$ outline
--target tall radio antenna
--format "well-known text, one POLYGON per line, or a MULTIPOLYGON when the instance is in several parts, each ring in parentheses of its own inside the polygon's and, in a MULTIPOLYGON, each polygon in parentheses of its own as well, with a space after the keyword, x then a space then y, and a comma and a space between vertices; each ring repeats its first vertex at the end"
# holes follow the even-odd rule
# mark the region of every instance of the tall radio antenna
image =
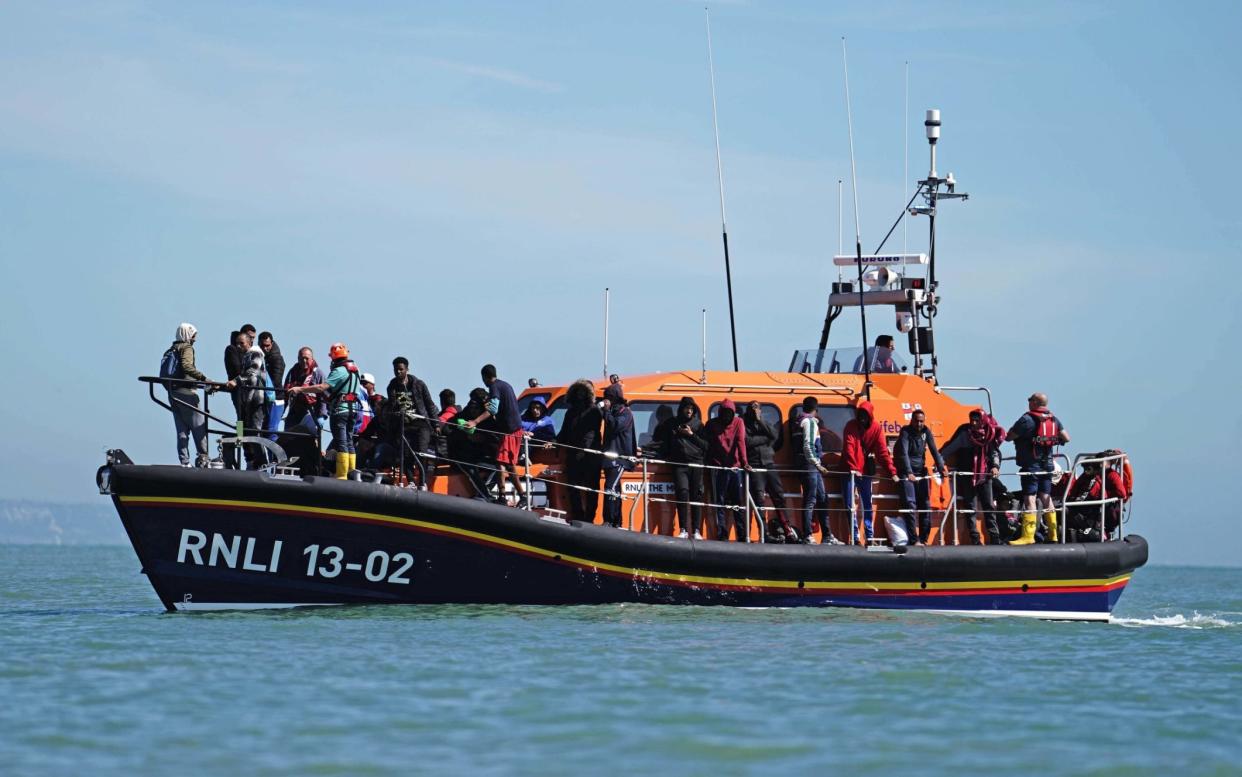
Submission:
POLYGON ((713 125, 715 139, 716 157, 722 228, 722 236, 726 274, 732 348, 734 372, 739 370, 738 361, 730 262, 727 227, 720 144, 718 126, 717 105, 709 10, 705 7, 706 28, 712 103, 713 125))
POLYGON ((868 341, 865 310, 865 297, 863 289, 863 267, 857 185, 856 165, 854 147, 848 73, 848 64, 846 50, 846 39, 842 37, 843 66, 849 140, 856 240, 856 252, 857 276, 863 347, 863 361, 865 376, 863 393, 869 401, 871 384, 870 373, 870 360, 867 355, 867 347, 868 341))
MULTIPOLYGON (((904 190, 909 181, 908 165, 909 89, 909 64, 906 60, 905 68, 904 114, 903 121, 903 176, 900 190, 904 199, 904 190)), ((908 249, 908 222, 903 218, 903 255, 908 249)), ((901 210, 904 217, 905 208, 901 210)))

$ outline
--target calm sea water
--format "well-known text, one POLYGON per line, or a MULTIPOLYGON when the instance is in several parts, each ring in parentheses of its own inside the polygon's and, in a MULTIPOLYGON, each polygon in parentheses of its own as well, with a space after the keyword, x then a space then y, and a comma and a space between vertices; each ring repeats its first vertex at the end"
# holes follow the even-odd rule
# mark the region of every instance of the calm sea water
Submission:
POLYGON ((648 607, 361 607, 256 613, 164 614, 128 547, 0 546, 0 770, 7 774, 182 773, 209 775, 451 773, 838 773, 1166 775, 1242 774, 1242 570, 1156 567, 1139 570, 1110 625, 954 618, 910 613, 648 607))

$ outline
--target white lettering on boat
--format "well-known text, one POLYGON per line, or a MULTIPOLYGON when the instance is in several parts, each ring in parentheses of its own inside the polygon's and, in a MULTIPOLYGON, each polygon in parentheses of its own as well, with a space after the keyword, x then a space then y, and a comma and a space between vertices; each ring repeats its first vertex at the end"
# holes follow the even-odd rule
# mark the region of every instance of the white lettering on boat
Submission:
POLYGON ((195 563, 199 565, 203 564, 201 553, 202 548, 206 545, 207 539, 205 533, 189 529, 183 529, 181 535, 177 558, 177 563, 185 563, 187 553, 192 554, 195 563))

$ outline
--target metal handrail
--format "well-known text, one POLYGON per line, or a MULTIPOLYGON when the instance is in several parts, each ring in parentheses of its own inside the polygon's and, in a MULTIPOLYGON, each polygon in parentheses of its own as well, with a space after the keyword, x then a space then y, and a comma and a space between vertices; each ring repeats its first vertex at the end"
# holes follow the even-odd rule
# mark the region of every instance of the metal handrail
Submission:
MULTIPOLYGON (((1080 466, 1088 464, 1101 464, 1100 485, 1101 500, 1086 500, 1072 502, 1077 506, 1090 506, 1098 502, 1100 509, 1100 537, 1102 543, 1106 536, 1106 519, 1107 505, 1112 502, 1122 500, 1123 496, 1109 498, 1107 492, 1107 472, 1109 463, 1129 459, 1125 451, 1110 455, 1093 457, 1089 454, 1076 454, 1069 472, 1072 479, 1080 466)), ((1061 527, 1060 540, 1063 545, 1066 541, 1066 531, 1070 501, 1063 498, 1061 512, 1061 527)), ((1118 542, 1124 538, 1124 521, 1118 520, 1118 542)))
POLYGON ((705 389, 729 392, 740 390, 787 394, 803 393, 812 394, 825 391, 834 393, 845 392, 852 395, 856 393, 852 387, 825 385, 820 384, 812 386, 785 386, 730 384, 671 383, 665 383, 661 385, 661 390, 668 388, 701 390, 705 389))
POLYGON ((933 389, 937 393, 941 393, 945 391, 981 391, 985 393, 987 399, 989 416, 993 414, 993 406, 991 392, 987 387, 980 386, 976 387, 960 386, 944 386, 938 385, 933 389))

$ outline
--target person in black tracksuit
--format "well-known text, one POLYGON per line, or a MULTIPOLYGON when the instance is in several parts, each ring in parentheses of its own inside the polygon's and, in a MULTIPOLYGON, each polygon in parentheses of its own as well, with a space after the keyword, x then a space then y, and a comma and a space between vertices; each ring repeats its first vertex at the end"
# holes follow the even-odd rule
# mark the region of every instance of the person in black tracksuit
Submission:
POLYGON ((746 437, 747 459, 752 467, 767 471, 750 473, 749 484, 752 498, 757 508, 763 508, 765 492, 771 500, 775 510, 768 514, 765 523, 770 539, 786 542, 797 542, 797 536, 790 526, 784 513, 786 507, 780 475, 775 470, 775 451, 781 447, 782 439, 779 428, 765 421, 760 414, 760 402, 750 402, 743 414, 746 437))
POLYGON ((894 451, 894 461, 903 490, 902 497, 903 507, 908 510, 917 510, 917 513, 906 513, 904 517, 910 538, 916 537, 914 515, 918 515, 917 526, 918 544, 925 544, 929 536, 931 525, 929 481, 927 479, 926 452, 930 451, 941 478, 946 476, 944 461, 936 446, 934 438, 925 423, 925 413, 917 408, 911 415, 911 423, 902 427, 894 451))
POLYGON ((676 415, 662 422, 655 431, 653 437, 659 447, 662 457, 672 463, 675 497, 675 507, 680 527, 679 536, 701 539, 702 508, 700 504, 703 499, 703 470, 690 464, 703 464, 709 444, 702 433, 702 412, 691 396, 681 398, 676 415))
POLYGON ((598 506, 601 471, 601 458, 599 452, 590 452, 600 450, 603 411, 596 401, 594 383, 584 379, 572 384, 566 394, 567 412, 556 441, 563 445, 572 446, 565 449, 565 461, 566 477, 570 486, 578 486, 569 488, 569 516, 571 520, 593 522, 598 506))

